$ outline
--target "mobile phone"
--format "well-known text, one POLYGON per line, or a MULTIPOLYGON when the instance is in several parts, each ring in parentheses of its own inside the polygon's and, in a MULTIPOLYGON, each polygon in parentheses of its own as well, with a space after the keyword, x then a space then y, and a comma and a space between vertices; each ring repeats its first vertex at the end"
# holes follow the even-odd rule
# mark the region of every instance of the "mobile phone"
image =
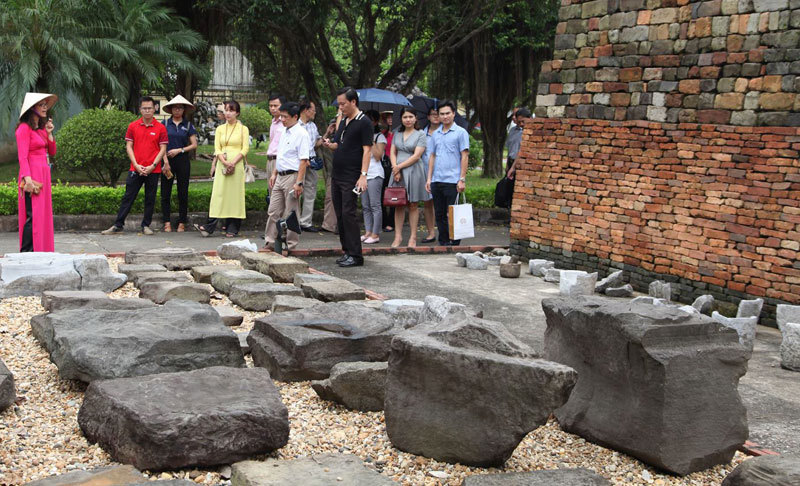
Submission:
POLYGON ((362 194, 362 190, 359 187, 355 186, 352 192, 355 194, 360 196, 362 194))

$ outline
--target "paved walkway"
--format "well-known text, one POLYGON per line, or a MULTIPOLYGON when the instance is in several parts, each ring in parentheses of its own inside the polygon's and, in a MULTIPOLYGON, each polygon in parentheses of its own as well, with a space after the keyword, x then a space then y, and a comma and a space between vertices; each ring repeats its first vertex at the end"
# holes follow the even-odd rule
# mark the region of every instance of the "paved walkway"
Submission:
MULTIPOLYGON (((105 236, 95 232, 57 232, 55 236, 55 247, 57 252, 72 253, 107 253, 124 252, 131 249, 167 247, 189 247, 204 251, 213 250, 226 241, 233 241, 217 233, 207 238, 203 238, 195 231, 164 233, 160 231, 149 237, 139 233, 127 231, 121 234, 105 236)), ((509 229, 504 226, 488 225, 476 228, 476 237, 468 240, 463 240, 464 245, 509 245, 509 229)), ((341 249, 338 235, 326 232, 320 233, 305 233, 300 236, 299 249, 323 248, 341 249)), ((18 252, 18 234, 14 232, 0 233, 0 254, 18 252)), ((246 238, 260 247, 264 244, 262 231, 241 231, 238 239, 246 238)), ((382 234, 381 241, 373 245, 364 245, 365 248, 373 247, 384 248, 391 246, 394 236, 394 232, 382 234)), ((406 228, 404 243, 408 240, 408 228, 406 228)), ((419 247, 432 247, 433 244, 420 244, 419 247)))

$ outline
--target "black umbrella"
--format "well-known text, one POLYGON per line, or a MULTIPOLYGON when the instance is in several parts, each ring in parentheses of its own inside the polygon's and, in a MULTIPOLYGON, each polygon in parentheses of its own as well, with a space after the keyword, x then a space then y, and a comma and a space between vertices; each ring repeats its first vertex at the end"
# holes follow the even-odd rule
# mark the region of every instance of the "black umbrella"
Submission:
MULTIPOLYGON (((428 125, 427 118, 429 111, 433 108, 438 108, 440 100, 436 98, 432 98, 424 96, 411 95, 407 98, 417 112, 417 116, 420 121, 420 125, 424 128, 428 125)), ((455 119, 455 123, 466 130, 468 127, 468 121, 463 116, 456 112, 455 119)))

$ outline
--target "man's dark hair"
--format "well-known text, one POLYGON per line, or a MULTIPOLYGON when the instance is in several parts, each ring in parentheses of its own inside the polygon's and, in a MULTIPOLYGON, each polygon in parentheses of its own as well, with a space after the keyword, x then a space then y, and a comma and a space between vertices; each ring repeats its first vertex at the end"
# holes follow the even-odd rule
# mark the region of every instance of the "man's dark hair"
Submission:
POLYGON ((351 102, 355 101, 356 106, 358 106, 359 98, 357 91, 351 87, 348 86, 341 89, 337 92, 337 97, 340 95, 345 95, 346 100, 351 102))
POLYGON ((242 113, 241 112, 240 105, 237 101, 233 100, 228 100, 223 103, 225 107, 236 112, 238 114, 242 113))
POLYGON ((141 97, 139 102, 139 106, 141 106, 142 103, 147 102, 151 102, 155 107, 155 101, 153 97, 149 96, 145 96, 141 97))
POLYGON ((377 110, 371 109, 364 112, 367 117, 374 123, 378 122, 380 119, 380 115, 377 110))
POLYGON ((311 108, 312 103, 314 102, 309 100, 305 100, 300 103, 299 104, 299 112, 301 113, 311 108))
POLYGON ((295 102, 287 102, 283 103, 279 109, 279 111, 287 113, 290 117, 297 117, 302 110, 299 104, 295 102))
POLYGON ((439 110, 440 112, 442 108, 447 107, 451 108, 455 115, 456 111, 456 108, 454 102, 449 100, 445 100, 439 104, 439 110))
POLYGON ((275 92, 271 93, 270 93, 268 98, 268 102, 276 99, 280 101, 281 105, 285 104, 287 101, 285 97, 279 93, 275 92))
POLYGON ((530 118, 532 115, 531 111, 528 108, 522 107, 517 110, 516 115, 517 117, 521 117, 530 118))

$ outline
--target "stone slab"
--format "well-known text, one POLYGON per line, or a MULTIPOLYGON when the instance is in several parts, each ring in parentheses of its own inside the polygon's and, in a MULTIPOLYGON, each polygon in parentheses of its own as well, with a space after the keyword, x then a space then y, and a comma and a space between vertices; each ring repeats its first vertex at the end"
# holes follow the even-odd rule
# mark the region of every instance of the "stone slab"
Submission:
POLYGON ((47 312, 56 312, 62 310, 66 310, 83 308, 117 310, 130 310, 151 307, 157 305, 150 300, 138 298, 111 298, 102 291, 47 291, 42 293, 42 305, 47 312))
POLYGON ((206 467, 235 462, 255 455, 266 454, 285 445, 289 437, 288 411, 266 370, 255 368, 234 368, 220 366, 191 371, 95 381, 87 389, 78 416, 78 424, 89 442, 97 443, 117 461, 143 469, 154 470, 177 469, 192 466, 206 467))
POLYGON ((2 360, 0 360, 0 412, 11 406, 15 402, 16 398, 15 384, 13 375, 2 360))
POLYGON ((132 250, 125 253, 125 263, 130 264, 158 264, 163 266, 168 270, 188 270, 195 266, 206 265, 210 263, 203 254, 196 250, 189 248, 168 247, 168 248, 141 250, 132 250))
POLYGON ((366 293, 363 288, 348 281, 344 280, 336 280, 334 281, 311 282, 300 285, 303 293, 306 297, 316 299, 325 302, 337 302, 351 300, 362 300, 366 299, 366 293))
POLYGON ((212 275, 217 272, 229 270, 237 270, 241 269, 239 266, 231 264, 221 264, 219 265, 201 265, 192 267, 191 272, 192 276, 197 283, 206 283, 210 284, 212 275))
POLYGON ((229 306, 213 306, 213 307, 221 317, 223 324, 229 327, 233 327, 241 325, 243 321, 244 316, 233 308, 229 306))
POLYGON ((247 252, 242 254, 240 258, 243 268, 260 272, 271 277, 275 282, 286 283, 293 283, 295 274, 299 273, 304 274, 308 273, 309 268, 308 264, 304 261, 295 257, 285 257, 276 253, 261 253, 247 252))
POLYGON ((173 299, 193 301, 203 303, 209 303, 211 293, 214 289, 209 285, 190 282, 153 282, 144 284, 140 289, 140 297, 150 300, 158 304, 162 304, 173 299))
POLYGON ((331 368, 330 376, 326 380, 312 381, 311 386, 321 399, 339 403, 350 409, 362 411, 379 411, 383 409, 388 363, 384 362, 348 362, 346 363, 338 363, 331 368))
POLYGON ((556 410, 555 415, 563 429, 591 441, 631 455, 651 465, 682 475, 727 463, 748 437, 747 414, 738 391, 739 378, 746 372, 749 352, 739 341, 735 332, 700 314, 688 314, 672 306, 660 306, 596 297, 586 297, 579 299, 545 299, 542 304, 548 322, 543 349, 546 358, 576 368, 578 381, 566 405, 556 410))
POLYGON ((229 294, 233 285, 237 284, 256 283, 272 283, 272 278, 254 270, 237 269, 235 270, 227 270, 213 273, 211 277, 211 285, 218 291, 224 294, 229 294))
POLYGON ((217 247, 217 254, 219 258, 226 260, 238 260, 243 252, 258 252, 258 245, 249 241, 249 239, 241 240, 233 241, 224 243, 217 247))
POLYGON ((318 282, 339 280, 337 278, 330 275, 324 274, 300 273, 296 273, 293 282, 295 286, 301 287, 303 283, 318 282))
POLYGON ((27 483, 27 486, 129 486, 139 484, 146 479, 142 473, 132 466, 128 465, 122 465, 120 466, 107 466, 94 469, 74 471, 59 475, 52 476, 31 482, 27 483))
POLYGON ((287 295, 299 297, 303 297, 303 291, 293 285, 289 285, 274 283, 245 283, 243 284, 234 284, 230 290, 229 297, 232 302, 246 310, 253 311, 267 311, 271 309, 275 301, 275 297, 279 295, 287 295))
POLYGON ((165 271, 163 272, 143 272, 138 274, 133 280, 134 284, 137 288, 141 288, 143 284, 155 282, 195 282, 189 272, 183 271, 165 271))
POLYGON ((232 486, 282 486, 291 485, 314 486, 328 486, 340 484, 350 486, 386 486, 399 484, 377 472, 366 467, 361 459, 354 455, 346 454, 321 454, 308 457, 302 457, 291 460, 285 460, 269 459, 263 462, 251 461, 240 462, 233 465, 231 481, 232 486))
POLYGON ((795 486, 800 485, 800 454, 785 454, 780 456, 768 455, 747 459, 735 468, 722 482, 722 486, 795 486))
POLYGON ((585 468, 568 469, 507 473, 485 474, 477 474, 466 477, 461 486, 611 486, 610 482, 598 474, 585 468))
POLYGON ((75 309, 40 315, 31 319, 31 327, 34 336, 50 354, 50 359, 58 367, 61 378, 85 381, 197 369, 210 366, 242 367, 244 363, 238 339, 232 331, 224 326, 219 315, 211 306, 192 302, 172 300, 161 306, 132 310, 75 309))
POLYGON ((280 294, 275 296, 271 310, 272 313, 292 311, 309 308, 319 304, 319 300, 307 298, 306 297, 291 295, 280 294))
POLYGON ((129 281, 134 281, 136 276, 141 273, 150 272, 163 272, 168 270, 163 265, 157 264, 128 264, 122 263, 118 265, 118 271, 127 276, 129 281))

